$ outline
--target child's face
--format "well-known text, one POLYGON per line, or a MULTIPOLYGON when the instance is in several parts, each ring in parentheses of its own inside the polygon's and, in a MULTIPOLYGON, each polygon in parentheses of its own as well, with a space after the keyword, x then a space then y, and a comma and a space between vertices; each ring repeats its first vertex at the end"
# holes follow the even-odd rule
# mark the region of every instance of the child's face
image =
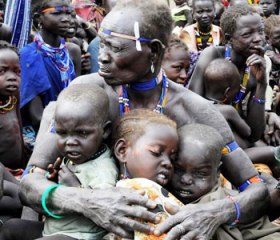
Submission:
POLYGON ((269 40, 270 40, 270 43, 273 47, 278 49, 279 51, 280 49, 280 26, 278 25, 279 26, 274 26, 269 40))
POLYGON ((69 1, 67 0, 52 0, 48 2, 48 4, 44 7, 43 11, 45 9, 59 7, 64 7, 64 9, 56 9, 41 13, 39 18, 42 25, 42 29, 50 33, 55 35, 64 36, 66 35, 71 23, 72 17, 71 15, 73 11, 72 7, 68 8, 69 6, 69 1))
POLYGON ((196 20, 200 28, 205 28, 209 27, 212 23, 214 19, 215 11, 214 6, 212 1, 203 1, 197 0, 199 1, 195 1, 195 3, 193 6, 193 16, 194 20, 196 20))
POLYGON ((168 78, 173 81, 180 84, 185 84, 187 80, 187 72, 189 68, 190 62, 189 55, 187 51, 181 48, 171 48, 164 60, 162 64, 162 66, 168 78))
POLYGON ((128 172, 130 177, 134 178, 138 177, 145 178, 152 180, 163 186, 166 185, 172 176, 173 170, 172 162, 176 156, 178 137, 176 129, 166 125, 153 123, 145 127, 145 133, 135 141, 129 144, 127 148, 125 159, 128 172))
POLYGON ((259 4, 263 9, 264 15, 267 17, 274 13, 275 7, 276 7, 275 2, 274 0, 260 0, 259 4))
POLYGON ((9 96, 17 94, 19 92, 20 76, 20 71, 19 58, 17 54, 13 51, 9 49, 1 49, 0 52, 0 96, 9 96))
POLYGON ((95 118, 92 113, 93 110, 89 103, 80 103, 75 106, 72 102, 68 101, 64 101, 63 103, 59 103, 56 110, 55 117, 55 123, 57 138, 57 145, 62 155, 71 160, 75 163, 80 164, 87 161, 90 157, 96 153, 101 145, 103 138, 104 130, 102 124, 99 122, 95 122, 95 118))
POLYGON ((206 145, 199 142, 195 142, 187 141, 180 148, 178 158, 174 163, 174 175, 171 182, 172 184, 172 193, 181 200, 184 204, 192 202, 211 191, 217 182, 218 178, 218 166, 217 159, 212 159, 206 146, 206 145))

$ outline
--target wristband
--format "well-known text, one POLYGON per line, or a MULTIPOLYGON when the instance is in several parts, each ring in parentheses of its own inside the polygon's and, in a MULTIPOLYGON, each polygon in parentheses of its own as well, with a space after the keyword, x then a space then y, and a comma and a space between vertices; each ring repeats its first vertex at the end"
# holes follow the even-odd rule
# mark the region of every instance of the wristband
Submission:
POLYGON ((229 225, 234 226, 240 222, 240 218, 241 214, 240 206, 239 204, 234 197, 229 195, 229 196, 226 197, 229 198, 234 204, 236 211, 236 217, 234 221, 229 225))
POLYGON ((253 97, 253 102, 260 104, 265 104, 266 102, 267 101, 263 99, 259 99, 254 96, 253 97))
POLYGON ((226 145, 222 150, 222 155, 225 155, 230 153, 239 148, 239 146, 236 141, 232 141, 232 142, 226 145))
POLYGON ((258 176, 255 176, 245 181, 242 185, 238 187, 239 192, 243 192, 247 187, 253 183, 257 183, 264 182, 264 181, 260 175, 256 175, 258 176))
POLYGON ((57 188, 58 187, 63 185, 61 184, 54 184, 56 185, 52 185, 45 190, 42 196, 41 203, 44 210, 48 215, 54 218, 59 219, 64 218, 64 216, 54 215, 56 214, 51 213, 48 209, 46 205, 46 199, 51 192, 57 188))

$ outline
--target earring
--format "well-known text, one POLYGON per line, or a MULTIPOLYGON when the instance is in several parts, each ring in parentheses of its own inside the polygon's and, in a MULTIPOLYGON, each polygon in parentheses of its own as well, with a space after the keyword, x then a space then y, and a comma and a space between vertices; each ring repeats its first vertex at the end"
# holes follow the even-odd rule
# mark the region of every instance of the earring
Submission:
POLYGON ((42 23, 40 23, 42 22, 38 23, 38 28, 41 29, 42 29, 42 23))
POLYGON ((151 72, 154 73, 155 72, 154 63, 152 61, 151 68, 151 72))
POLYGON ((124 162, 123 165, 123 174, 121 174, 121 179, 128 179, 129 177, 129 176, 126 166, 126 162, 124 162))

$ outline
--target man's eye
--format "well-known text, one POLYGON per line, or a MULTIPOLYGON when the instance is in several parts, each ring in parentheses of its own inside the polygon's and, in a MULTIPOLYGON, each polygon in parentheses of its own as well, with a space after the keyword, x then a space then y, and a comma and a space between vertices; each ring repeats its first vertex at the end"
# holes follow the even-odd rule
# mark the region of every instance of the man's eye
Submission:
POLYGON ((115 52, 119 52, 123 50, 121 47, 111 46, 112 51, 115 52))
POLYGON ((82 130, 78 132, 79 135, 83 137, 86 137, 88 134, 88 132, 84 130, 82 130))

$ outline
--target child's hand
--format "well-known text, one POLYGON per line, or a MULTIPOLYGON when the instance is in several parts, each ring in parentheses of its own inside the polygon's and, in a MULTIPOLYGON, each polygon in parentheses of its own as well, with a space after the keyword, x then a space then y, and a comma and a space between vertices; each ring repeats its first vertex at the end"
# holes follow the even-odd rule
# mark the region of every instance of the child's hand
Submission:
POLYGON ((63 160, 59 157, 58 157, 55 162, 54 164, 49 164, 47 168, 48 173, 46 177, 47 177, 47 179, 51 181, 58 182, 58 172, 59 172, 62 161, 63 160))
POLYGON ((71 187, 80 187, 81 185, 81 184, 77 177, 64 165, 59 171, 58 173, 58 177, 59 183, 60 183, 66 186, 71 187))
POLYGON ((250 73, 254 76, 258 83, 262 83, 266 84, 266 62, 263 56, 264 56, 264 51, 263 47, 259 46, 255 46, 256 50, 260 51, 259 52, 259 54, 255 54, 255 53, 248 57, 247 61, 246 62, 247 66, 250 67, 250 73))

